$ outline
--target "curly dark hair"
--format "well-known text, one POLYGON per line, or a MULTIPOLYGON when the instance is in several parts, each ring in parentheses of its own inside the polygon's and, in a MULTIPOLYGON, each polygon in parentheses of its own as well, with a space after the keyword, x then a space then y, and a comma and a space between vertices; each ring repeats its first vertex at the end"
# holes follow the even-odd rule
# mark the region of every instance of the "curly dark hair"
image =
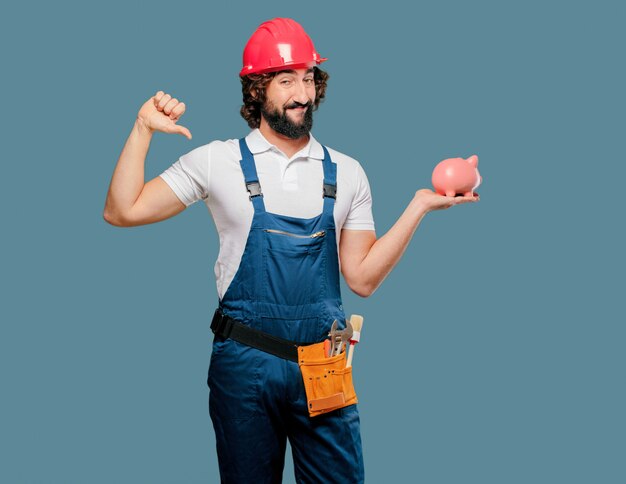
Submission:
MULTIPOLYGON (((254 129, 260 127, 261 113, 261 106, 266 102, 266 88, 269 83, 278 73, 283 71, 247 75, 240 78, 242 86, 243 104, 240 110, 240 114, 247 122, 250 128, 254 129), (254 89, 256 96, 251 95, 254 89)), ((312 108, 314 112, 324 99, 329 76, 326 72, 315 66, 313 69, 316 92, 316 96, 312 108)))

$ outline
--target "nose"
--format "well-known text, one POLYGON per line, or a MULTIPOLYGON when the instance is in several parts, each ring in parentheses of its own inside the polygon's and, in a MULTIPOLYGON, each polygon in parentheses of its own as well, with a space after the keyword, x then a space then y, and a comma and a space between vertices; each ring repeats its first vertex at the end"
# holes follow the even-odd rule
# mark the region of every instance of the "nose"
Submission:
POLYGON ((302 104, 308 103, 309 99, 309 95, 308 97, 307 89, 304 82, 301 81, 296 84, 296 89, 293 96, 293 100, 302 104))

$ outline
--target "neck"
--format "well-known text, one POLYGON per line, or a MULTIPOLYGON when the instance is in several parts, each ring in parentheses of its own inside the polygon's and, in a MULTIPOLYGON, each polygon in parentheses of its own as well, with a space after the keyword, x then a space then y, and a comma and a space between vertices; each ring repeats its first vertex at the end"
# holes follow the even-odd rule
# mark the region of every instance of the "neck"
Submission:
POLYGON ((273 130, 267 123, 263 117, 261 117, 261 123, 259 129, 261 133, 265 138, 265 139, 282 151, 286 156, 290 158, 307 144, 309 140, 309 136, 307 135, 297 139, 291 139, 273 130))

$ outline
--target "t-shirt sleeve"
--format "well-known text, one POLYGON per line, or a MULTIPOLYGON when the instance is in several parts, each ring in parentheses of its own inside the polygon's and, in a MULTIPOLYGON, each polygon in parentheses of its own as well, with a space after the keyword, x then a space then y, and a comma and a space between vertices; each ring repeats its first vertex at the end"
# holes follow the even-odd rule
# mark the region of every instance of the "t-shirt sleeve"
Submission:
POLYGON ((159 175, 172 189, 180 200, 188 207, 199 200, 208 198, 209 146, 205 145, 197 148, 183 155, 168 168, 159 175))
POLYGON ((346 220, 342 228, 354 230, 375 230, 375 227, 372 210, 372 199, 369 182, 365 173, 361 165, 357 163, 356 176, 357 181, 355 194, 346 220))

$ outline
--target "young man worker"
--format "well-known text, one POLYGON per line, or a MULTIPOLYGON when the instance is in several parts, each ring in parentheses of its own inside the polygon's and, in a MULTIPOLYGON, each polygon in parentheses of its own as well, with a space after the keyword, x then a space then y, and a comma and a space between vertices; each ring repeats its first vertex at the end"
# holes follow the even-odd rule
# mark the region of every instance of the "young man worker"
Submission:
POLYGON ((317 66, 324 61, 301 26, 291 19, 277 18, 261 24, 245 46, 241 76, 244 103, 240 112, 252 130, 243 140, 215 141, 192 150, 155 178, 144 184, 144 164, 153 132, 177 133, 192 138, 188 129, 177 124, 185 110, 185 104, 160 90, 142 106, 113 174, 103 218, 113 225, 127 227, 157 222, 172 217, 202 198, 212 213, 220 238, 220 253, 215 267, 219 304, 211 326, 215 333, 208 378, 210 413, 216 436, 221 481, 231 483, 281 483, 287 437, 292 447, 297 482, 363 482, 364 474, 358 413, 356 403, 310 418, 302 375, 292 348, 325 340, 335 319, 340 329, 347 326, 338 284, 340 269, 350 289, 364 298, 372 294, 398 262, 423 216, 430 211, 478 200, 478 197, 445 197, 426 189, 418 190, 403 214, 382 238, 375 237, 368 180, 358 161, 320 144, 311 134, 312 114, 324 97, 328 75, 317 66))

